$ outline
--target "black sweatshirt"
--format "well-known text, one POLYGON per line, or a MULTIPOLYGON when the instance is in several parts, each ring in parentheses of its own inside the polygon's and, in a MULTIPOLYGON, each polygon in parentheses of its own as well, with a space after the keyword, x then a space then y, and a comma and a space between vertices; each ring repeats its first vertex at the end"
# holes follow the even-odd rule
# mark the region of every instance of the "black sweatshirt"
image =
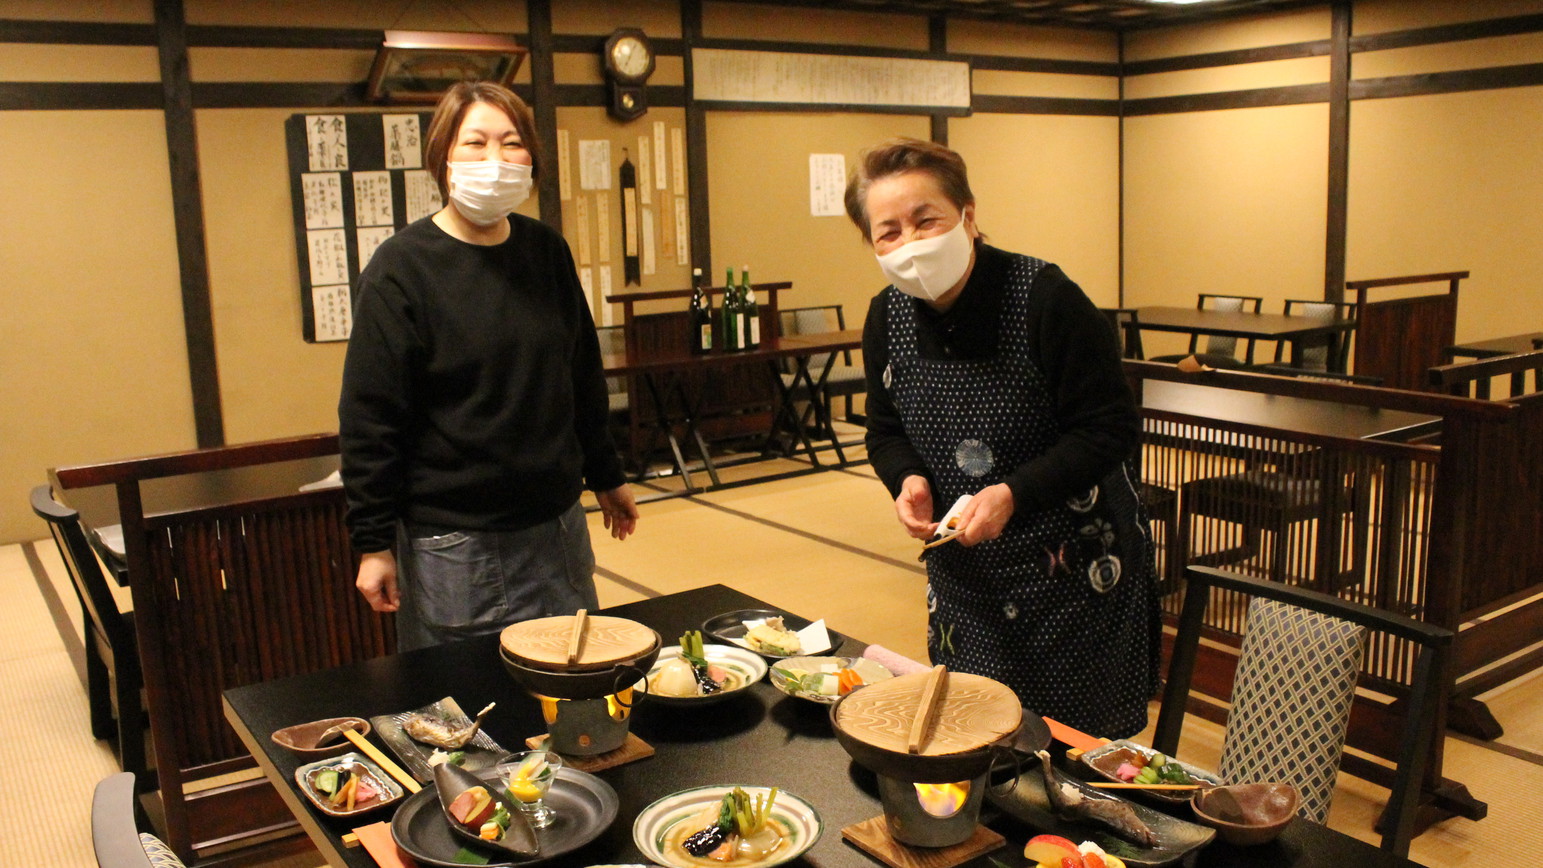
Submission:
POLYGON ((619 457, 607 429, 608 403, 596 331, 565 240, 545 224, 512 214, 510 237, 500 245, 480 246, 457 240, 424 217, 382 243, 361 276, 339 407, 342 475, 348 499, 351 539, 357 552, 381 551, 392 546, 397 519, 435 529, 516 530, 553 519, 574 504, 584 486, 603 492, 624 483, 619 457))
MULTIPOLYGON (((1047 265, 1038 271, 1031 286, 1027 326, 1035 359, 1054 398, 1061 437, 1051 449, 1017 467, 1004 480, 1013 493, 1016 512, 1045 509, 1085 492, 1138 449, 1141 421, 1122 369, 1115 334, 1107 319, 1057 265, 1047 265)), ((929 360, 987 360, 997 355, 1009 267, 1015 255, 978 242, 976 261, 969 280, 950 310, 941 314, 920 300, 907 299, 916 305, 918 355, 929 360)), ((907 475, 918 474, 931 479, 927 466, 908 438, 883 378, 890 351, 887 299, 892 287, 872 299, 865 324, 863 348, 868 387, 866 444, 872 466, 894 497, 907 475)), ((935 520, 951 505, 934 500, 935 520)))

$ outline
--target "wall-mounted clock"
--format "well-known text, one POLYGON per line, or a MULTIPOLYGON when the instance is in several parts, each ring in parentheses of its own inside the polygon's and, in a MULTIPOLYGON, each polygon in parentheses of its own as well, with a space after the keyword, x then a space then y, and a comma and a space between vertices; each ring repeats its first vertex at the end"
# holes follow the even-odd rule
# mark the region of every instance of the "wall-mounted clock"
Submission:
POLYGON ((646 82, 655 69, 655 54, 650 40, 640 28, 619 28, 608 37, 603 50, 603 62, 610 99, 608 110, 611 115, 619 120, 628 121, 638 118, 647 111, 646 82))

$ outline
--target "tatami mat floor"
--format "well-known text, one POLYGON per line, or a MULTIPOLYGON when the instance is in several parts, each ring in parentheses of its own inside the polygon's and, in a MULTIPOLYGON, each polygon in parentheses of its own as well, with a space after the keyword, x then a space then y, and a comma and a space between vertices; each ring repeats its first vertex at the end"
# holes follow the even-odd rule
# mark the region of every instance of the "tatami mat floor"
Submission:
MULTIPOLYGON (((866 466, 756 482, 749 481, 773 473, 808 470, 806 461, 774 461, 722 469, 723 488, 705 494, 669 497, 644 503, 637 536, 620 544, 606 536, 597 515, 591 515, 601 603, 611 605, 712 583, 724 583, 803 615, 826 618, 832 629, 925 660, 925 573, 916 560, 916 544, 900 531, 886 493, 866 466)), ((0 711, 0 768, 11 785, 0 789, 0 866, 93 866, 89 818, 92 787, 117 768, 109 746, 90 737, 84 690, 77 674, 80 615, 50 540, 0 548, 0 711), (63 641, 55 619, 66 619, 75 641, 63 641)), ((1534 673, 1484 697, 1507 731, 1492 745, 1453 735, 1446 740, 1446 773, 1490 805, 1484 821, 1448 820, 1415 840, 1412 857, 1429 867, 1516 864, 1543 845, 1543 673, 1534 673)), ((1342 778, 1329 823, 1348 834, 1376 842, 1371 826, 1386 792, 1349 776, 1342 778)), ((1219 728, 1202 721, 1188 724, 1182 754, 1213 768, 1220 748, 1219 728)), ((680 479, 667 476, 637 487, 641 499, 680 492, 680 479)), ((321 862, 315 855, 268 863, 271 868, 308 868, 321 862)))

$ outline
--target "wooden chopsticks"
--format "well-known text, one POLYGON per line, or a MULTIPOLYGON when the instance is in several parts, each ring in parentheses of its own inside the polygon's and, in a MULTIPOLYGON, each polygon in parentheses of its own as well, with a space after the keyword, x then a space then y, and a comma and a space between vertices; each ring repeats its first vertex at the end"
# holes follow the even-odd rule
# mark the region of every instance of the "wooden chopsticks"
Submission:
POLYGON ((907 749, 909 754, 915 755, 920 753, 935 720, 939 703, 946 689, 946 667, 940 663, 932 669, 923 688, 916 716, 913 721, 909 736, 907 749))
POLYGON ((416 793, 423 788, 421 784, 386 755, 367 740, 355 730, 347 730, 343 733, 359 750, 376 762, 377 765, 400 783, 410 792, 416 793))
POLYGON ((567 663, 571 665, 577 663, 582 643, 587 627, 587 609, 579 609, 575 616, 569 639, 567 651, 567 663))

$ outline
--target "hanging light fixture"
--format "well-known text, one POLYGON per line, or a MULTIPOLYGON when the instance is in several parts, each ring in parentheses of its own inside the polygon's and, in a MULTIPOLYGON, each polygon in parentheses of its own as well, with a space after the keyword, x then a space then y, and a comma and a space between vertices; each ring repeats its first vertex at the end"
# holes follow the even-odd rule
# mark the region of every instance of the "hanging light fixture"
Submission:
POLYGON ((463 80, 483 80, 509 86, 528 52, 510 36, 485 33, 387 30, 372 67, 366 95, 370 101, 398 104, 434 104, 448 87, 463 80))

